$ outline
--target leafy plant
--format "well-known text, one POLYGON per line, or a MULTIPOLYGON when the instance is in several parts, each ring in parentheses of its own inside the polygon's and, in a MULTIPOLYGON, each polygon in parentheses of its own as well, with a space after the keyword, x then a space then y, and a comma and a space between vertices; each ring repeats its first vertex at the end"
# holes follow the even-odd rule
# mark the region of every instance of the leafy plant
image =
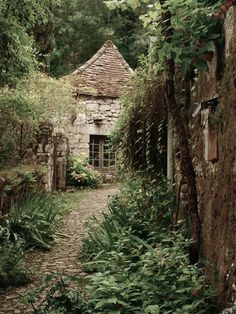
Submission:
POLYGON ((123 253, 111 252, 110 258, 98 259, 97 263, 101 262, 100 272, 89 276, 91 282, 88 288, 90 293, 89 306, 92 310, 88 313, 110 313, 111 310, 120 313, 179 313, 183 314, 192 313, 214 313, 214 306, 211 305, 211 291, 204 285, 204 277, 201 277, 199 267, 188 265, 188 259, 185 249, 188 244, 184 239, 176 235, 177 239, 171 238, 166 238, 169 242, 168 244, 163 241, 155 248, 146 245, 140 240, 129 239, 133 244, 128 254, 123 253))
POLYGON ((67 185, 74 186, 84 186, 97 187, 101 182, 101 178, 99 172, 96 171, 92 166, 88 164, 88 160, 85 156, 81 155, 81 156, 74 157, 76 156, 71 156, 68 162, 67 175, 67 185))
POLYGON ((137 179, 130 180, 124 184, 120 194, 114 197, 109 204, 109 212, 103 214, 103 220, 100 222, 94 218, 92 223, 88 224, 88 231, 89 237, 84 239, 83 242, 82 256, 88 258, 90 253, 95 254, 95 255, 100 252, 110 252, 117 245, 117 241, 129 235, 134 237, 138 237, 146 241, 150 244, 154 243, 160 239, 162 235, 162 228, 171 226, 174 206, 174 195, 168 183, 164 181, 160 184, 153 185, 148 179, 135 178, 137 179))
MULTIPOLYGON (((202 269, 196 265, 189 265, 187 250, 190 243, 180 232, 172 231, 171 224, 171 212, 174 208, 172 193, 165 182, 156 186, 142 178, 130 181, 122 190, 120 194, 111 201, 109 213, 104 215, 104 220, 93 225, 88 228, 89 236, 84 241, 82 252, 85 270, 92 273, 84 278, 87 285, 83 288, 84 294, 77 293, 75 298, 71 297, 76 293, 70 289, 71 295, 69 306, 63 309, 61 300, 68 300, 68 290, 59 290, 59 294, 47 293, 49 301, 35 310, 35 313, 47 313, 46 309, 51 309, 55 312, 61 312, 75 314, 77 306, 79 314, 83 304, 83 314, 107 313, 126 314, 149 314, 168 314, 206 314, 215 313, 214 300, 214 291, 206 285, 202 269)), ((61 284, 60 280, 58 283, 54 284, 51 291, 57 291, 61 284)))
POLYGON ((161 77, 157 78, 150 74, 146 65, 144 68, 137 70, 130 83, 129 88, 122 99, 123 109, 118 121, 112 134, 112 140, 118 152, 118 160, 121 174, 127 171, 133 172, 142 171, 145 176, 156 178, 161 176, 166 166, 166 136, 167 132, 166 123, 167 119, 166 108, 166 100, 163 88, 163 80, 161 77))
MULTIPOLYGON (((24 242, 20 241, 11 242, 7 240, 8 241, 0 241, 0 291, 7 288, 7 287, 20 285, 26 283, 29 279, 29 277, 23 262, 24 252, 24 242)), ((3 229, 2 227, 0 230, 0 238, 2 237, 3 229)))
POLYGON ((62 215, 62 209, 60 203, 56 201, 53 197, 44 193, 39 194, 30 194, 27 198, 16 202, 11 209, 8 218, 4 222, 0 230, 2 230, 2 235, 12 242, 16 241, 18 238, 22 239, 25 243, 26 248, 34 247, 48 249, 50 248, 50 242, 55 239, 59 231, 60 222, 60 218, 62 215))
POLYGON ((184 238, 184 233, 172 231, 172 220, 174 208, 173 196, 168 184, 164 183, 155 185, 151 184, 144 179, 130 181, 119 195, 112 200, 109 213, 104 215, 103 221, 89 228, 89 238, 85 239, 82 252, 85 259, 85 269, 94 273, 88 276, 89 282, 87 290, 89 294, 88 303, 88 313, 180 313, 214 313, 214 306, 213 291, 205 285, 202 269, 195 265, 190 266, 187 251, 190 241, 184 238))
POLYGON ((176 65, 180 66, 184 74, 188 72, 193 66, 199 70, 208 70, 207 62, 211 60, 215 49, 215 41, 221 42, 222 36, 222 26, 224 18, 229 7, 233 5, 233 1, 215 0, 206 2, 201 0, 176 0, 154 1, 132 0, 128 1, 116 0, 105 1, 111 10, 116 8, 126 9, 130 6, 134 11, 145 3, 146 11, 140 17, 148 34, 152 35, 152 55, 155 60, 155 66, 158 70, 163 69, 164 61, 172 59, 176 65), (173 29, 167 39, 163 34, 161 18, 168 10, 171 15, 171 25, 173 29))
POLYGON ((0 145, 1 149, 0 164, 0 168, 9 167, 14 166, 23 160, 28 160, 32 158, 32 153, 35 142, 36 134, 41 123, 44 123, 49 121, 53 122, 54 127, 58 127, 64 117, 70 114, 75 109, 74 105, 75 101, 72 96, 70 88, 65 82, 61 82, 51 78, 41 73, 37 72, 32 74, 28 77, 20 80, 14 88, 5 87, 0 90, 0 117, 2 122, 0 128, 0 145))
POLYGON ((34 309, 34 313, 41 314, 52 314, 67 313, 82 314, 86 313, 87 306, 83 295, 81 292, 71 288, 70 283, 74 283, 80 281, 80 278, 76 277, 60 278, 55 284, 55 279, 59 279, 54 276, 49 275, 45 277, 44 282, 42 286, 30 292, 24 299, 24 301, 30 303, 34 309), (40 295, 44 294, 46 291, 46 297, 40 300, 40 307, 35 307, 34 303, 40 295))
POLYGON ((1 44, 0 55, 1 62, 0 67, 0 87, 12 85, 16 84, 21 77, 30 73, 37 68, 36 56, 38 53, 38 58, 44 56, 49 53, 52 47, 51 31, 52 29, 52 9, 59 4, 59 0, 52 1, 44 0, 40 1, 34 0, 27 2, 20 0, 2 0, 0 4, 0 23, 1 29, 0 40, 1 44))

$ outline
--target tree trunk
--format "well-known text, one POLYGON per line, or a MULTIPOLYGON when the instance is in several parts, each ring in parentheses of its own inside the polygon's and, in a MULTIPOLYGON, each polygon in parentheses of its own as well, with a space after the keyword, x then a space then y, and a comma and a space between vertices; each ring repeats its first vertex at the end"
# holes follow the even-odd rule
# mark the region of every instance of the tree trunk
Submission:
MULTIPOLYGON (((200 216, 198 210, 197 192, 196 185, 196 177, 193 165, 189 147, 188 137, 182 115, 176 99, 175 82, 174 78, 175 72, 175 65, 173 59, 165 60, 165 87, 166 97, 168 112, 171 116, 174 130, 177 138, 180 154, 180 165, 182 176, 186 178, 187 188, 188 216, 190 217, 192 226, 191 234, 193 243, 192 241, 189 254, 190 258, 190 262, 194 264, 198 261, 200 252, 201 242, 201 225, 200 216)), ((166 37, 167 40, 171 41, 172 30, 171 25, 171 12, 167 11, 163 16, 163 33, 166 37)))

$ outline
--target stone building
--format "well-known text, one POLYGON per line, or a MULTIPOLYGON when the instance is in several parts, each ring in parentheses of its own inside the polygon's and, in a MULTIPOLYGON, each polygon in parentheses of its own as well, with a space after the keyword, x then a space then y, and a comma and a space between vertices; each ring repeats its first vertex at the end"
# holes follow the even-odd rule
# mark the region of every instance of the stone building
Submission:
MULTIPOLYGON (((218 301, 222 308, 236 301, 236 122, 236 11, 236 7, 234 6, 229 9, 226 17, 224 27, 225 43, 214 54, 212 61, 208 63, 209 67, 209 71, 200 73, 196 79, 193 87, 190 127, 190 139, 192 150, 192 155, 196 176, 196 180, 198 196, 199 211, 203 228, 202 233, 203 242, 202 247, 202 256, 212 265, 209 268, 209 276, 214 282, 217 277, 216 283, 218 290, 218 301)), ((178 158, 174 156, 175 164, 178 164, 178 158)), ((186 185, 182 185, 183 196, 186 185)))
POLYGON ((114 44, 110 41, 106 41, 99 51, 93 57, 77 70, 63 79, 69 81, 72 86, 74 96, 78 102, 78 108, 80 108, 80 113, 75 115, 68 121, 64 130, 69 142, 70 154, 75 155, 85 154, 89 159, 90 164, 99 170, 103 172, 113 168, 115 161, 115 153, 110 149, 109 142, 109 136, 120 114, 121 108, 119 97, 123 95, 124 91, 133 71, 126 62, 114 44))

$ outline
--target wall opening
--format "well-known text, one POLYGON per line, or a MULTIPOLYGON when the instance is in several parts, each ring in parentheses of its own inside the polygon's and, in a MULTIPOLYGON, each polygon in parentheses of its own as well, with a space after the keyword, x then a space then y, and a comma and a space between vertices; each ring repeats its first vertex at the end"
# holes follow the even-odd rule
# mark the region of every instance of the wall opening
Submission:
POLYGON ((109 170, 114 168, 115 164, 115 153, 112 148, 110 144, 109 136, 90 135, 89 152, 89 164, 100 170, 109 170))

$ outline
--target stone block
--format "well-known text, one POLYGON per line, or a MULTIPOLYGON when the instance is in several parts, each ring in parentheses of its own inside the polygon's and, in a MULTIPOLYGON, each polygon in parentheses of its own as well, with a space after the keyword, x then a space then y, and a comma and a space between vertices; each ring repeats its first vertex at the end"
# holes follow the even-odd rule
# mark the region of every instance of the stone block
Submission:
POLYGON ((113 110, 117 110, 120 111, 121 109, 121 107, 120 102, 113 102, 111 106, 113 110))
POLYGON ((82 125, 86 123, 86 118, 87 120, 86 114, 78 114, 76 119, 74 120, 73 124, 74 126, 78 126, 82 125))
POLYGON ((89 143, 89 138, 90 140, 89 135, 90 134, 81 134, 80 141, 82 143, 89 143))
POLYGON ((232 6, 229 10, 226 17, 225 22, 224 28, 225 30, 225 53, 227 58, 230 54, 230 53, 235 52, 236 48, 236 35, 235 37, 236 31, 236 7, 234 6, 232 6))
POLYGON ((86 103, 86 109, 90 111, 98 111, 99 107, 99 106, 98 102, 94 101, 89 102, 91 101, 87 102, 86 103))
POLYGON ((110 111, 111 109, 111 105, 109 104, 102 104, 104 105, 100 105, 99 108, 100 111, 110 111))

